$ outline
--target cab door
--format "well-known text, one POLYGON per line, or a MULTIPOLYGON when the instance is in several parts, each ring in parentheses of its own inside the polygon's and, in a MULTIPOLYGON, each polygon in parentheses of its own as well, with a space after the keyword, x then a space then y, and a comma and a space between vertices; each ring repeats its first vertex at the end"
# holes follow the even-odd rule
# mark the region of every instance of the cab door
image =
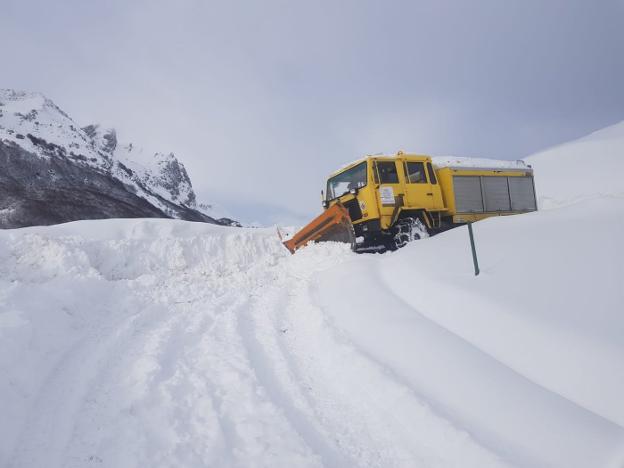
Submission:
POLYGON ((377 187, 377 200, 381 219, 382 229, 388 228, 392 217, 396 210, 404 204, 405 191, 397 161, 391 160, 375 160, 373 164, 373 175, 375 184, 377 187))
POLYGON ((431 163, 425 160, 421 161, 416 161, 404 160, 402 163, 402 168, 405 175, 405 191, 406 197, 405 204, 410 208, 422 208, 433 211, 444 209, 441 190, 431 163))

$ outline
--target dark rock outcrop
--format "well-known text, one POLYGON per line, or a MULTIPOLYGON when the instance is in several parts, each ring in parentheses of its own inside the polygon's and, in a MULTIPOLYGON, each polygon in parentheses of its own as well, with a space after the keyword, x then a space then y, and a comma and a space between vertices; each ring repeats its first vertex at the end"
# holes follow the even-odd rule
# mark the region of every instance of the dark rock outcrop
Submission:
MULTIPOLYGON (((55 158, 43 159, 24 150, 17 146, 0 143, 0 227, 11 228, 35 225, 47 225, 82 219, 125 218, 143 217, 158 218, 172 217, 133 192, 122 182, 87 166, 76 165, 67 158, 55 158)), ((181 219, 223 224, 195 210, 171 205, 171 210, 176 212, 181 219)))

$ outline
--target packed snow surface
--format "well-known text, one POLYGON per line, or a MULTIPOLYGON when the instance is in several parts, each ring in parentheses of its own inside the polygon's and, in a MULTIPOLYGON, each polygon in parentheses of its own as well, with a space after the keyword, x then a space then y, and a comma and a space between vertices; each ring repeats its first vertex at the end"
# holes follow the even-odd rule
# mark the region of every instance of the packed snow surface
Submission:
MULTIPOLYGON (((490 219, 474 225, 482 275, 475 277, 465 227, 410 244, 398 252, 382 255, 354 255, 344 244, 314 244, 291 256, 280 243, 274 230, 233 228, 171 220, 103 220, 0 232, 0 466, 5 467, 365 467, 622 467, 624 463, 624 287, 624 222, 624 200, 617 188, 601 195, 584 188, 572 197, 551 187, 559 180, 538 168, 543 158, 534 157, 536 184, 559 203, 527 215, 490 219)), ((547 156, 566 161, 575 144, 547 156)))

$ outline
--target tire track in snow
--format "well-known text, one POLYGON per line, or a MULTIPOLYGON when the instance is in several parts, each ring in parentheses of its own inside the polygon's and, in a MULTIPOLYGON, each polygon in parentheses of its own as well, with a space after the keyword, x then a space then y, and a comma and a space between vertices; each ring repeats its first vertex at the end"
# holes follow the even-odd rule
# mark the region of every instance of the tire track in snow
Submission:
MULTIPOLYGON (((343 331, 333 323, 311 297, 310 288, 316 282, 317 274, 323 273, 337 263, 335 259, 319 266, 316 272, 297 269, 306 266, 306 261, 301 258, 292 262, 288 277, 297 277, 301 280, 290 286, 286 307, 280 307, 276 314, 271 315, 274 319, 274 328, 290 329, 278 342, 295 380, 304 387, 309 403, 321 424, 338 436, 341 450, 355 458, 360 466, 427 466, 505 466, 504 462, 478 444, 465 432, 431 410, 426 401, 419 397, 406 383, 369 355, 367 351, 354 345, 343 331)), ((326 246, 319 246, 319 250, 312 255, 323 257, 326 246)), ((360 262, 360 258, 347 257, 346 260, 360 262)))
MULTIPOLYGON (((288 467, 292 466, 313 467, 320 466, 318 457, 298 432, 294 430, 291 422, 283 412, 280 401, 275 401, 257 372, 254 361, 245 344, 245 337, 240 334, 241 320, 245 315, 245 310, 249 306, 247 297, 243 297, 230 306, 224 328, 227 332, 224 337, 232 348, 232 356, 236 360, 233 364, 237 373, 228 377, 226 371, 214 373, 218 378, 215 382, 221 402, 221 420, 229 426, 238 443, 234 452, 242 452, 240 466, 245 466, 244 460, 254 459, 257 466, 269 466, 288 467), (226 375, 226 381, 221 380, 226 375)), ((224 353, 215 353, 213 342, 205 351, 215 354, 212 368, 223 360, 224 353)))
MULTIPOLYGON (((354 460, 339 451, 335 443, 327 434, 321 432, 315 420, 311 420, 314 416, 310 407, 304 403, 305 398, 299 386, 288 369, 284 369, 286 359, 280 346, 276 342, 276 334, 281 332, 275 329, 272 323, 259 320, 265 314, 270 314, 272 308, 279 308, 281 298, 279 294, 277 298, 261 305, 255 304, 251 311, 247 310, 239 322, 239 331, 254 371, 260 383, 276 406, 280 408, 294 430, 302 437, 305 442, 320 458, 324 467, 336 467, 355 466, 354 460)), ((262 291, 261 295, 266 299, 275 295, 277 291, 273 287, 268 291, 262 291)))
MULTIPOLYGON (((248 361, 238 330, 238 317, 246 304, 245 295, 237 288, 247 289, 264 279, 258 272, 267 270, 261 260, 257 268, 220 272, 217 276, 220 284, 231 284, 214 297, 214 291, 183 301, 177 300, 206 280, 205 275, 184 275, 147 288, 142 294, 147 298, 152 290, 161 304, 171 314, 177 306, 188 310, 173 319, 164 320, 152 316, 145 319, 158 325, 155 330, 142 330, 133 346, 135 351, 103 380, 114 381, 126 372, 134 376, 133 364, 140 368, 138 383, 145 387, 129 408, 111 406, 92 419, 104 419, 107 413, 131 413, 122 423, 106 422, 110 426, 123 430, 136 425, 136 421, 149 420, 149 427, 162 426, 173 428, 162 439, 167 441, 164 446, 150 445, 150 440, 159 438, 159 434, 147 433, 139 453, 103 454, 100 448, 107 440, 93 440, 89 443, 91 452, 99 453, 95 459, 109 466, 134 466, 146 463, 150 466, 168 466, 163 460, 176 459, 186 465, 200 464, 214 466, 246 466, 246 460, 253 459, 260 466, 318 466, 318 457, 302 441, 290 434, 293 428, 282 416, 281 409, 265 396, 263 387, 257 383, 254 370, 248 361), (189 410, 202 400, 197 388, 202 390, 208 403, 204 403, 204 419, 219 428, 216 434, 207 434, 216 441, 211 448, 202 450, 207 444, 196 437, 202 432, 196 426, 190 431, 183 426, 194 418, 189 411, 181 414, 181 408, 189 410), (211 321, 190 341, 184 333, 186 323, 205 310, 210 310, 211 321), (141 414, 141 406, 152 407, 150 415, 141 414), (197 452, 194 456, 179 454, 184 452, 197 452), (166 303, 173 300, 178 306, 166 303)), ((74 441, 73 459, 77 466, 90 458, 79 442, 74 441)), ((124 445, 109 434, 108 443, 124 449, 124 445)), ((107 391, 119 395, 124 388, 111 387, 107 391)), ((269 258, 265 261, 270 265, 274 260, 269 258)))
POLYGON ((64 450, 71 439, 74 419, 79 412, 83 401, 88 398, 88 390, 92 382, 96 380, 106 354, 118 344, 124 335, 129 333, 138 315, 134 314, 129 320, 126 316, 123 321, 119 317, 114 327, 109 324, 94 327, 88 334, 65 352, 43 384, 42 389, 33 402, 32 409, 9 462, 8 467, 63 466, 62 458, 64 450))
MULTIPOLYGON (((149 422, 150 427, 163 427, 171 429, 153 431, 135 427, 146 432, 145 450, 137 454, 130 453, 98 455, 96 459, 107 462, 106 466, 168 466, 173 457, 184 466, 246 466, 246 460, 253 459, 262 466, 318 466, 312 462, 316 456, 288 434, 291 426, 279 422, 279 408, 266 401, 242 350, 237 330, 237 323, 240 310, 247 302, 238 295, 224 294, 216 303, 200 301, 164 320, 148 319, 158 325, 153 329, 143 330, 132 346, 135 350, 103 379, 106 383, 115 381, 126 373, 140 377, 135 383, 144 388, 126 403, 132 413, 121 425, 111 421, 111 426, 136 426, 142 422, 149 422), (202 319, 197 319, 205 307, 211 311, 202 319), (213 431, 206 431, 200 420, 212 425, 213 431), (150 439, 163 438, 161 446, 151 443, 150 439), (141 408, 150 406, 152 414, 146 415, 141 408), (265 442, 257 443, 263 438, 270 441, 272 445, 264 448, 265 442), (190 429, 188 423, 197 419, 196 424, 190 429), (285 455, 278 452, 287 448, 285 455)), ((92 458, 79 439, 71 457, 79 467, 92 458)), ((98 453, 98 446, 107 441, 97 440, 89 442, 91 452, 98 453)), ((125 410, 113 407, 105 410, 104 415, 125 410)), ((125 389, 112 387, 109 391, 114 394, 121 394, 125 389)), ((124 450, 124 446, 109 433, 115 445, 124 450)), ((128 352, 128 346, 120 346, 128 352)))
POLYGON ((313 306, 308 290, 315 273, 352 258, 328 246, 317 246, 314 251, 303 251, 296 257, 286 260, 271 282, 254 290, 252 307, 247 311, 245 322, 240 327, 251 356, 255 356, 254 369, 261 374, 261 380, 286 412, 293 425, 317 452, 325 455, 323 459, 326 466, 408 467, 459 466, 499 466, 503 464, 477 444, 465 433, 433 413, 409 388, 364 351, 353 346, 342 333, 328 322, 319 308, 313 306), (431 447, 431 433, 439 438, 431 447), (454 455, 455 448, 468 457, 454 455))
MULTIPOLYGON (((536 385, 456 335, 423 316, 390 292, 383 289, 378 296, 358 297, 352 284, 346 287, 350 301, 336 295, 335 283, 351 272, 345 269, 320 279, 319 286, 323 290, 315 295, 335 323, 346 331, 346 335, 405 381, 425 401, 431 402, 437 413, 457 427, 470 427, 473 437, 481 446, 505 459, 514 460, 522 466, 587 466, 591 463, 582 447, 568 442, 580 433, 591 446, 606 448, 601 453, 608 453, 608 447, 617 443, 617 434, 606 420, 598 420, 590 412, 583 410, 536 385), (544 446, 566 446, 566 451, 551 451, 547 460, 540 445, 534 443, 537 433, 544 446), (347 308, 347 304, 362 312, 356 314, 347 308), (335 304, 327 300, 336 297, 335 304)), ((381 285, 375 263, 371 259, 367 274, 360 276, 360 286, 369 289, 381 285)), ((467 453, 464 449, 455 453, 467 453)))

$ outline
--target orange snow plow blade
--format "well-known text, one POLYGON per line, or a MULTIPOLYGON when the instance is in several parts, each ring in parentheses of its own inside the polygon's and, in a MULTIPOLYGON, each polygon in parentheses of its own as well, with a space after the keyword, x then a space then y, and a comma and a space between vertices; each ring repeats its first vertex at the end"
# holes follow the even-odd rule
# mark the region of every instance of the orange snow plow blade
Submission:
POLYGON ((340 204, 334 204, 320 215, 299 231, 290 239, 282 243, 287 247, 291 254, 311 241, 318 242, 332 241, 349 243, 355 249, 355 235, 347 209, 340 204))

